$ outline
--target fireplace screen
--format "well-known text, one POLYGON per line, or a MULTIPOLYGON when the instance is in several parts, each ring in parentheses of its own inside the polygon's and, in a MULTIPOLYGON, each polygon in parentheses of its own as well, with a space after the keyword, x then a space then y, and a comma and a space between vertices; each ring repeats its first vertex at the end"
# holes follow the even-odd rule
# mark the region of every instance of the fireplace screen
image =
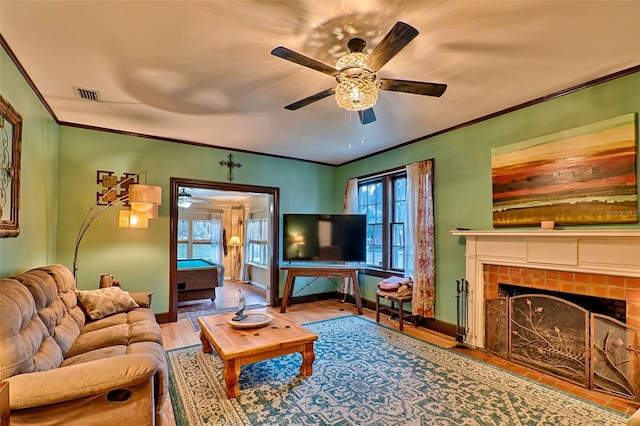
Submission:
POLYGON ((603 315, 593 314, 592 319, 592 375, 593 388, 629 398, 638 399, 638 389, 639 381, 638 374, 639 334, 638 330, 616 320, 603 315))
POLYGON ((495 299, 486 300, 485 309, 486 315, 485 338, 485 348, 486 350, 504 358, 508 358, 508 297, 500 297, 495 299))
POLYGON ((566 379, 584 386, 588 386, 588 356, 587 352, 589 319, 589 312, 578 306, 559 298, 543 295, 524 295, 510 298, 511 319, 510 324, 510 355, 511 359, 566 379))
POLYGON ((606 315, 593 313, 575 304, 554 296, 535 294, 528 294, 510 297, 501 297, 486 301, 485 336, 485 347, 489 351, 505 358, 556 376, 588 388, 639 401, 640 374, 638 357, 640 353, 640 331, 606 315))

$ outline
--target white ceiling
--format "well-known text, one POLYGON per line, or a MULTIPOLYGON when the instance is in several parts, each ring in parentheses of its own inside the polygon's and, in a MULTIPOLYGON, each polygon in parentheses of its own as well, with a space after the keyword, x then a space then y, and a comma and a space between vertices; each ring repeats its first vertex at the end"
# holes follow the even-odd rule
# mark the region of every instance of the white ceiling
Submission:
POLYGON ((201 204, 240 203, 254 197, 267 197, 266 195, 257 193, 220 190, 216 190, 201 188, 186 187, 184 190, 191 195, 193 200, 200 200, 195 203, 203 202, 201 204))
POLYGON ((238 150, 337 164, 359 158, 640 64, 640 1, 517 1, 391 1, 387 0, 209 1, 26 1, 0 0, 0 33, 60 123, 109 129, 238 150), (382 91, 375 109, 377 121, 362 128, 357 116, 339 108, 331 97, 292 112, 282 106, 335 86, 332 77, 270 55, 272 49, 281 45, 335 67, 335 58, 330 53, 340 47, 346 53, 346 42, 355 35, 365 39, 372 48, 397 21, 407 22, 421 33, 378 73, 378 77, 445 83, 449 86, 441 98, 382 91), (99 91, 101 103, 78 99, 73 87, 99 91))

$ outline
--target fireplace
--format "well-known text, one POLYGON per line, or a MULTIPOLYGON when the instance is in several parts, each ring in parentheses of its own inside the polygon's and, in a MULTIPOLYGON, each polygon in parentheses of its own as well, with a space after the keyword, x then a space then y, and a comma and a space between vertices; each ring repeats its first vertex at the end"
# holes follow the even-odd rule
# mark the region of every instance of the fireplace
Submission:
POLYGON ((467 344, 483 348, 526 364, 546 363, 552 373, 592 389, 599 389, 610 381, 614 382, 612 393, 636 399, 638 383, 626 384, 627 376, 638 376, 638 334, 635 330, 627 331, 627 326, 640 328, 640 231, 566 231, 562 230, 502 231, 454 231, 453 234, 466 238, 466 278, 469 282, 467 344), (560 320, 561 326, 551 324, 532 331, 531 325, 541 317, 551 317, 550 309, 560 308, 558 315, 568 317, 560 320), (577 299, 591 300, 597 298, 605 303, 610 311, 593 313, 590 307, 573 310, 577 299), (503 335, 505 340, 516 337, 516 355, 498 339, 494 339, 495 335, 503 335), (520 318, 500 324, 500 317, 512 312, 519 312, 520 318), (560 346, 538 342, 557 338, 560 346), (526 323, 524 328, 511 330, 512 323, 526 323), (598 363, 615 366, 612 370, 604 371, 598 363), (567 365, 556 364, 556 357, 568 360, 567 365), (564 348, 565 341, 572 341, 576 347, 564 348), (615 356, 625 359, 616 366, 615 356), (564 375, 555 373, 563 369, 571 372, 564 375), (614 375, 623 377, 621 381, 612 380, 614 375), (562 342, 556 334, 562 335, 566 340, 562 342))
POLYGON ((524 287, 501 283, 499 286, 499 297, 515 297, 525 295, 542 295, 551 296, 579 306, 590 312, 610 317, 623 323, 626 323, 626 301, 607 298, 608 297, 586 295, 534 288, 535 287, 524 287))

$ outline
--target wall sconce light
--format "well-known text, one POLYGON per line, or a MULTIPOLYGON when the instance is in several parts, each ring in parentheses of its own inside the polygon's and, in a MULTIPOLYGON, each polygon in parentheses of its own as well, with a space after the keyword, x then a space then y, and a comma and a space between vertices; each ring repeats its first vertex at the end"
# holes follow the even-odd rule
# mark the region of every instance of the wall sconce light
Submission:
POLYGON ((73 274, 76 278, 78 267, 78 250, 83 237, 94 220, 107 210, 116 205, 128 203, 132 206, 129 210, 121 210, 119 213, 118 226, 122 228, 148 228, 148 219, 158 218, 158 207, 161 203, 162 187, 135 183, 140 176, 144 176, 146 181, 146 171, 144 171, 128 177, 110 188, 102 194, 85 215, 79 229, 76 240, 73 264, 73 274), (117 195, 124 189, 129 189, 120 195, 117 195))

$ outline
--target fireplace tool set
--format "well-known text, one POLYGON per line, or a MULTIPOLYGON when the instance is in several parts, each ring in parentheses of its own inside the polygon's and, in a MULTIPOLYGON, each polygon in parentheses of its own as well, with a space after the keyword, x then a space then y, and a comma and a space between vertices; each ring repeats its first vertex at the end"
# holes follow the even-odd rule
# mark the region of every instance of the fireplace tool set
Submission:
POLYGON ((464 344, 468 331, 467 324, 467 304, 469 284, 467 280, 463 278, 460 280, 456 280, 457 288, 457 293, 456 297, 457 301, 457 317, 456 340, 458 342, 457 347, 466 348, 468 347, 464 344))

